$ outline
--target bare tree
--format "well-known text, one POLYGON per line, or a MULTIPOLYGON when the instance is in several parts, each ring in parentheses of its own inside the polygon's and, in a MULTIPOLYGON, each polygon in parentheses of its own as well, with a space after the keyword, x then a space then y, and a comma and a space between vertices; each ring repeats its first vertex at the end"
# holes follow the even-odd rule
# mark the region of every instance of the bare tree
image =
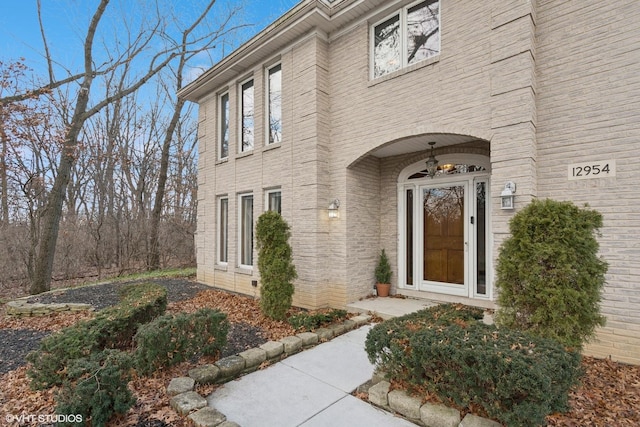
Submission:
MULTIPOLYGON (((209 1, 204 11, 182 34, 181 40, 173 40, 169 32, 163 14, 156 8, 154 22, 146 30, 128 33, 129 39, 122 50, 99 52, 109 59, 99 66, 94 55, 96 48, 94 40, 110 0, 101 0, 90 21, 83 42, 84 67, 82 71, 58 80, 54 73, 54 61, 49 51, 44 26, 40 18, 40 25, 48 68, 49 83, 33 89, 0 98, 0 105, 5 106, 12 103, 45 93, 72 83, 79 85, 62 144, 62 150, 58 159, 53 184, 42 212, 39 244, 30 289, 31 294, 44 292, 50 288, 51 276, 62 216, 65 197, 68 193, 74 165, 81 147, 80 137, 83 128, 88 119, 115 102, 135 92, 178 57, 176 74, 178 89, 181 84, 181 74, 187 60, 196 53, 211 47, 216 37, 229 31, 225 26, 204 35, 194 36, 194 31, 208 15, 215 1, 209 1), (105 94, 103 99, 96 100, 97 95, 91 96, 96 77, 119 72, 136 58, 142 57, 151 47, 152 43, 159 40, 169 41, 164 48, 154 54, 148 62, 148 66, 142 74, 127 80, 127 84, 114 92, 105 94)), ((161 170, 156 199, 161 199, 154 204, 154 219, 162 209, 162 201, 166 180, 167 158, 171 141, 175 128, 171 123, 178 120, 185 101, 178 100, 164 140, 161 170)), ((155 219, 151 230, 157 230, 155 219)), ((38 13, 40 17, 40 4, 38 0, 38 13)), ((152 238, 151 242, 157 242, 157 238, 152 238)))

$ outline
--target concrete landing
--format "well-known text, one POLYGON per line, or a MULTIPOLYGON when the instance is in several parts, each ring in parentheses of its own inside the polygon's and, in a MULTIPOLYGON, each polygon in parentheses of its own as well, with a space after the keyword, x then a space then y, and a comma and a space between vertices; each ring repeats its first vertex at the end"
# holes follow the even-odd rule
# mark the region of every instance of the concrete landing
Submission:
POLYGON ((437 303, 428 300, 409 298, 387 297, 377 297, 360 300, 347 305, 347 311, 351 312, 368 313, 372 313, 386 320, 395 317, 397 317, 437 305, 437 303))

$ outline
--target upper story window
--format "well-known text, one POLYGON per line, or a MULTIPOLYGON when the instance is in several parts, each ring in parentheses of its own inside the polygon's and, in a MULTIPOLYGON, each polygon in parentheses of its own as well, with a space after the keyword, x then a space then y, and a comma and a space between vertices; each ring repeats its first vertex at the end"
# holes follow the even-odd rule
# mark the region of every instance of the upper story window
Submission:
POLYGON ((229 152, 229 94, 225 93, 219 97, 219 127, 220 131, 219 140, 219 159, 224 159, 228 158, 229 152))
POLYGON ((268 70, 267 82, 268 92, 267 103, 268 115, 267 144, 279 143, 282 139, 282 78, 281 65, 279 64, 268 70))
POLYGON ((440 53, 440 0, 426 0, 408 6, 382 21, 372 26, 371 32, 372 44, 372 75, 374 79, 415 63, 435 56, 440 53))
POLYGON ((276 212, 281 214, 281 189, 272 189, 265 192, 266 203, 265 203, 267 210, 276 212))
POLYGON ((253 79, 241 84, 241 109, 240 152, 245 152, 253 150, 254 146, 254 84, 253 79))

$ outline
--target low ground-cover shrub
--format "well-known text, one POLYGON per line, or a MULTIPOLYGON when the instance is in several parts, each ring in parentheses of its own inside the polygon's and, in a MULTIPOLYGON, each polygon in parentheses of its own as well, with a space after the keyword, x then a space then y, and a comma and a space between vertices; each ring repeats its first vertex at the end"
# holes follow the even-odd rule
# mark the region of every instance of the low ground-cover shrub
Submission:
POLYGON ((163 367, 167 367, 201 355, 216 355, 226 344, 229 325, 226 314, 216 310, 208 309, 202 309, 192 314, 164 315, 140 327, 135 337, 136 344, 135 359, 136 370, 140 373, 147 374, 163 367))
POLYGON ((543 424, 546 414, 567 410, 568 391, 577 381, 580 374, 580 354, 567 351, 557 341, 481 323, 475 310, 452 305, 442 305, 376 325, 370 332, 366 342, 366 349, 370 360, 393 378, 423 387, 439 396, 444 402, 451 402, 463 409, 480 408, 489 416, 509 425, 535 426, 543 424))
POLYGON ((375 363, 392 377, 399 375, 395 370, 404 368, 395 364, 391 349, 404 342, 417 331, 427 328, 440 328, 445 327, 455 322, 459 324, 473 322, 483 318, 483 311, 478 308, 461 305, 442 304, 430 308, 387 320, 374 326, 368 334, 365 344, 365 348, 371 362, 375 363))
POLYGON ((39 349, 27 355, 27 359, 32 365, 28 372, 33 388, 42 389, 62 384, 66 374, 65 369, 71 360, 87 357, 92 353, 108 348, 122 348, 130 346, 132 338, 139 326, 164 313, 167 303, 167 296, 165 287, 149 283, 128 286, 124 288, 121 295, 122 299, 118 305, 99 311, 94 318, 64 329, 44 339, 41 343, 39 349))
POLYGON ((69 363, 67 377, 56 399, 56 413, 63 416, 74 415, 68 422, 58 422, 57 425, 68 426, 85 425, 89 418, 93 427, 104 426, 114 413, 124 414, 134 405, 135 399, 127 385, 131 378, 132 366, 132 358, 128 353, 117 350, 105 350, 93 353, 88 357, 73 360, 69 363), (82 422, 78 423, 78 416, 82 416, 82 422))
POLYGON ((334 309, 327 312, 313 313, 300 313, 289 317, 288 322, 297 330, 311 331, 345 318, 347 317, 347 312, 344 310, 334 309))

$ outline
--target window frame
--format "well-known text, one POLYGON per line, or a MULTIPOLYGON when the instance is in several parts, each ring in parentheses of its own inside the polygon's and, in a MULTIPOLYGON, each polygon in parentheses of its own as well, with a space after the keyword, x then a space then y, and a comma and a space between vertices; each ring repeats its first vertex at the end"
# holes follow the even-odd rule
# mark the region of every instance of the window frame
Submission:
POLYGON ((254 243, 254 234, 253 230, 254 226, 254 202, 253 192, 243 193, 238 195, 238 246, 237 244, 238 252, 238 267, 246 269, 253 269, 253 265, 254 259, 253 255, 254 243), (251 235, 249 248, 245 247, 245 232, 248 230, 245 222, 243 221, 246 214, 244 200, 251 198, 251 218, 250 231, 251 235), (250 258, 250 264, 243 261, 247 261, 244 256, 247 252, 248 248, 248 254, 250 258))
POLYGON ((282 78, 282 63, 276 63, 265 68, 265 142, 265 146, 280 144, 282 141, 282 78), (280 141, 272 141, 271 136, 271 115, 272 111, 271 94, 271 73, 275 68, 279 68, 280 80, 280 93, 279 114, 280 118, 279 123, 280 133, 280 141))
POLYGON ((217 242, 217 264, 226 266, 228 263, 229 235, 228 233, 229 229, 229 196, 220 196, 218 199, 218 207, 217 211, 218 215, 217 228, 218 237, 217 242), (224 213, 223 210, 223 202, 225 202, 224 207, 224 213), (223 217, 224 219, 224 225, 223 222, 223 217))
POLYGON ((271 195, 274 194, 279 194, 280 198, 279 196, 280 201, 279 206, 280 209, 275 211, 281 214, 282 212, 282 192, 280 187, 275 187, 277 188, 273 188, 265 190, 265 198, 264 209, 265 211, 269 211, 273 210, 270 205, 271 199, 271 195))
POLYGON ((439 57, 441 53, 441 45, 442 23, 441 17, 442 11, 442 0, 435 0, 438 4, 438 20, 439 34, 438 53, 426 58, 410 64, 408 62, 407 44, 408 32, 408 10, 427 0, 418 0, 397 9, 374 22, 370 23, 369 28, 369 53, 370 59, 369 63, 370 75, 370 80, 377 80, 417 65, 426 63, 439 57), (395 70, 376 76, 375 73, 375 28, 396 16, 399 16, 399 38, 400 60, 400 66, 395 70))
POLYGON ((238 84, 239 101, 238 104, 239 111, 238 122, 239 127, 238 144, 238 153, 245 153, 252 152, 255 147, 255 119, 256 115, 255 106, 256 108, 255 99, 255 81, 253 76, 244 80, 238 84), (245 101, 244 97, 245 91, 244 87, 251 82, 252 100, 251 127, 251 146, 245 149, 245 101))
POLYGON ((230 100, 229 91, 226 91, 218 95, 218 160, 224 160, 228 159, 230 150, 230 100), (223 155, 223 144, 225 140, 224 136, 225 132, 225 112, 226 114, 226 132, 227 136, 226 141, 226 156, 223 155), (226 111, 223 107, 223 99, 226 95, 226 111))

